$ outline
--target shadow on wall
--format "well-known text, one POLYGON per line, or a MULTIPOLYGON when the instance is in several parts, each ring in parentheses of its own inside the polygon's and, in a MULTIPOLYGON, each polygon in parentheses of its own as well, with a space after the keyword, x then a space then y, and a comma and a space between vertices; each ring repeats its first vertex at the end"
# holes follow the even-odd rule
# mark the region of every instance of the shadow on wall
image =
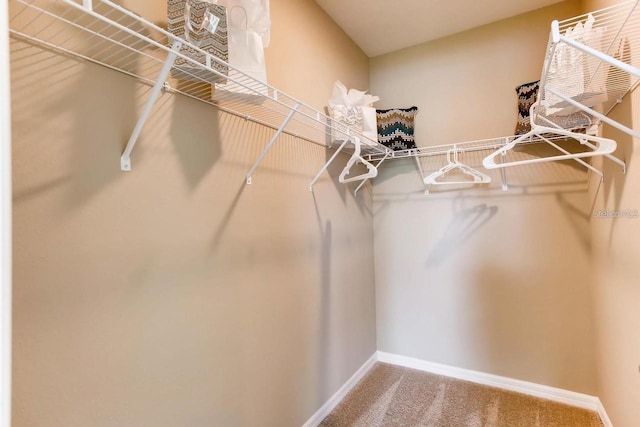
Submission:
POLYGON ((453 217, 440 238, 434 246, 434 248, 427 258, 426 262, 427 266, 434 266, 438 265, 447 258, 454 254, 459 247, 470 238, 486 224, 498 213, 498 206, 489 206, 483 203, 470 208, 465 208, 453 214, 453 217))
POLYGON ((229 204, 227 209, 213 235, 211 243, 211 248, 214 252, 219 249, 224 232, 227 228, 236 209, 244 191, 247 185, 246 182, 242 181, 239 186, 238 190, 235 192, 235 196, 229 204))
MULTIPOLYGON (((12 87, 14 98, 22 101, 14 101, 14 110, 29 112, 37 116, 50 118, 53 132, 46 137, 53 138, 57 130, 66 127, 71 130, 71 145, 65 148, 72 170, 71 174, 17 193, 15 197, 28 197, 70 181, 73 186, 68 193, 72 205, 85 203, 113 181, 125 177, 119 166, 119 158, 136 124, 139 112, 149 96, 151 87, 139 84, 135 79, 87 62, 81 62, 45 48, 12 40, 12 87), (26 96, 39 91, 43 96, 26 96), (92 96, 77 96, 86 93, 92 96)), ((164 95, 158 99, 134 151, 134 164, 141 161, 155 141, 161 139, 157 129, 150 125, 154 121, 171 120, 171 135, 187 181, 194 189, 220 155, 220 148, 217 115, 213 109, 189 108, 194 101, 182 96, 164 95), (169 118, 168 108, 172 110, 173 117, 169 118)), ((99 59, 109 55, 109 51, 94 45, 93 39, 87 39, 83 46, 75 46, 78 51, 99 59)), ((123 16, 119 22, 142 34, 148 35, 138 22, 123 16)), ((138 57, 127 58, 127 69, 135 70, 138 57)), ((47 151, 57 149, 55 141, 50 141, 47 151)), ((120 43, 133 43, 130 39, 120 43)))
MULTIPOLYGON (((590 211, 585 211, 585 204, 580 200, 575 200, 571 199, 571 195, 576 195, 576 193, 568 193, 564 194, 559 192, 556 196, 559 205, 566 216, 568 222, 578 238, 585 251, 590 252, 592 247, 590 228, 590 223, 591 215, 590 211)), ((581 196, 580 192, 577 196, 581 196)))
MULTIPOLYGON (((138 113, 136 108, 138 83, 135 79, 125 75, 115 74, 109 69, 90 63, 85 63, 79 77, 64 96, 59 97, 56 102, 61 109, 73 109, 74 122, 71 126, 72 131, 71 162, 79 179, 74 179, 74 187, 68 193, 72 203, 81 204, 99 194, 101 190, 112 182, 125 176, 120 169, 120 157, 137 121, 138 113), (78 94, 92 94, 92 96, 78 96, 78 94)), ((108 63, 114 61, 112 50, 105 48, 101 38, 85 38, 83 33, 73 36, 83 41, 83 46, 78 48, 79 52, 108 63)), ((149 36, 148 29, 135 19, 123 14, 117 17, 119 24, 145 36, 149 36)), ((134 71, 143 55, 131 50, 125 68, 134 71)), ((129 45, 135 43, 134 39, 125 35, 112 35, 120 44, 129 45)), ((111 9, 103 4, 96 4, 97 13, 109 13, 111 9)), ((78 10, 70 12, 78 17, 67 17, 72 20, 84 20, 84 13, 78 10)), ((116 4, 123 3, 117 0, 116 4)))
MULTIPOLYGON (((172 112, 171 123, 171 139, 176 153, 181 163, 184 175, 191 189, 195 189, 213 166, 222 156, 218 114, 214 108, 199 108, 194 103, 200 104, 200 102, 192 100, 184 96, 175 96, 172 112)), ((191 85, 193 83, 185 83, 191 85)))
MULTIPOLYGON (((16 193, 15 198, 27 197, 51 190, 68 182, 74 186, 68 193, 69 202, 73 204, 83 203, 92 197, 111 182, 122 176, 119 165, 119 157, 135 121, 135 80, 121 75, 114 76, 112 71, 91 64, 75 62, 52 52, 20 42, 12 42, 12 83, 14 119, 18 128, 34 128, 21 123, 22 118, 29 120, 40 117, 48 121, 48 133, 37 140, 41 147, 21 147, 17 144, 17 149, 33 151, 43 157, 57 157, 61 151, 68 159, 70 174, 55 177, 50 181, 16 193), (64 146, 57 136, 67 131, 71 129, 70 147, 64 146), (78 92, 91 93, 91 97, 78 96, 78 92), (37 92, 42 96, 31 96, 37 92)), ((39 158, 33 157, 34 167, 39 158)), ((16 135, 16 141, 20 141, 20 135, 16 135)), ((45 162, 43 167, 52 167, 45 162)))
MULTIPOLYGON (((617 129, 604 124, 603 135, 616 141, 618 146, 614 155, 627 163, 627 167, 626 176, 623 172, 621 167, 613 162, 603 159, 603 171, 605 175, 604 185, 599 189, 604 189, 603 199, 605 208, 617 211, 629 208, 640 208, 639 206, 621 206, 622 200, 625 190, 627 175, 633 174, 634 162, 631 161, 634 155, 634 138, 631 136, 617 129)), ((634 101, 638 96, 638 92, 627 95, 628 101, 617 104, 609 116, 619 122, 630 127, 634 127, 633 118, 634 101)), ((608 248, 611 248, 612 242, 616 227, 619 221, 612 221, 609 236, 608 248)))
MULTIPOLYGON (((380 167, 384 169, 384 173, 375 178, 376 186, 394 178, 405 174, 414 175, 415 177, 415 182, 419 184, 422 188, 422 183, 417 165, 413 159, 408 159, 404 160, 389 160, 380 167), (391 162, 393 163, 393 167, 389 167, 391 162)), ((445 164, 443 164, 434 168, 435 171, 445 164)), ((425 170, 425 174, 427 174, 431 171, 425 170)), ((423 193, 424 189, 419 192, 423 193)))
MULTIPOLYGON (((594 194, 595 200, 598 201, 598 191, 604 190, 602 201, 605 208, 619 211, 626 208, 620 205, 624 192, 626 177, 620 166, 604 158, 600 163, 605 176, 604 183, 598 182, 594 194)), ((634 142, 633 137, 604 123, 602 132, 604 137, 611 138, 617 142, 617 149, 613 154, 627 164, 627 175, 634 164, 629 161, 633 158, 634 142)), ((625 102, 614 104, 610 112, 605 112, 607 116, 624 125, 632 128, 636 127, 633 118, 634 100, 638 95, 631 92, 625 96, 625 102)), ((629 75, 611 67, 608 74, 607 83, 608 88, 614 81, 616 86, 631 88, 631 81, 629 75)), ((616 57, 621 58, 631 58, 631 46, 626 39, 616 57)), ((611 248, 613 235, 619 221, 612 221, 609 236, 608 248, 611 248)))
POLYGON ((332 224, 330 220, 324 221, 321 216, 319 207, 314 193, 313 198, 318 228, 321 236, 320 272, 321 278, 321 286, 318 316, 317 323, 320 329, 317 338, 317 348, 321 348, 322 353, 318 358, 318 365, 316 368, 316 377, 320 379, 319 390, 322 396, 331 393, 331 386, 329 378, 326 374, 329 370, 328 362, 332 353, 330 336, 331 318, 326 314, 331 313, 330 305, 331 301, 331 277, 332 265, 331 261, 332 245, 332 224))
POLYGON ((58 101, 60 106, 68 106, 73 109, 74 119, 72 126, 72 146, 69 152, 72 157, 71 161, 77 177, 73 180, 75 188, 68 192, 75 203, 82 202, 99 194, 101 189, 105 187, 111 182, 126 176, 120 169, 120 156, 134 127, 137 115, 135 95, 136 91, 136 82, 133 78, 118 75, 115 79, 112 70, 90 64, 68 95, 58 101), (92 97, 84 96, 78 97, 76 93, 93 93, 92 97))
MULTIPOLYGON (((10 38, 13 145, 12 149, 14 159, 24 152, 34 167, 42 168, 46 167, 46 159, 62 148, 56 147, 55 140, 40 138, 38 147, 30 147, 24 142, 20 133, 20 129, 33 129, 34 114, 38 117, 47 117, 49 122, 50 135, 54 134, 65 118, 66 113, 52 93, 52 88, 77 79, 82 70, 81 66, 48 50, 44 50, 29 43, 15 40, 10 38), (39 93, 42 87, 43 97, 28 96, 34 92, 39 93)), ((28 184, 16 182, 16 171, 14 166, 14 183, 13 202, 25 202, 68 185, 74 179, 72 174, 60 171, 45 182, 33 182, 25 180, 28 184)))

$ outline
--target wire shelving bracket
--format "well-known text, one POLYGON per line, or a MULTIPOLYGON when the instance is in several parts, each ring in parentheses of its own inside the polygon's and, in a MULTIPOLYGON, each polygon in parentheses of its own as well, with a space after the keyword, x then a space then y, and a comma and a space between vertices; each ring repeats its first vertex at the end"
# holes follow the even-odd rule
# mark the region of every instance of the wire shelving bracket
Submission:
POLYGON ((280 126, 258 158, 254 164, 251 168, 246 177, 246 182, 248 185, 252 183, 252 176, 255 171, 259 165, 266 156, 291 120, 299 108, 299 103, 293 107, 291 111, 280 126))
POLYGON ((131 171, 131 159, 130 157, 144 125, 148 119, 152 109, 166 83, 167 78, 174 63, 178 53, 182 45, 182 41, 175 40, 172 47, 152 89, 148 99, 139 118, 121 157, 121 169, 124 171, 131 171))

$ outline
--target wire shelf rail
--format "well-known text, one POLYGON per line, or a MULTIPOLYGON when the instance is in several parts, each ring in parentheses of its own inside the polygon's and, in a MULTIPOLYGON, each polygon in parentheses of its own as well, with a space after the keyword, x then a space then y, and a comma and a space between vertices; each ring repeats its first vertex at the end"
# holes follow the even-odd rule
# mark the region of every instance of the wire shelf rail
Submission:
MULTIPOLYGON (((267 148, 271 147, 282 132, 326 147, 335 147, 346 141, 342 146, 346 151, 355 152, 353 141, 356 137, 360 141, 363 154, 386 154, 391 150, 357 131, 274 87, 256 80, 218 58, 185 41, 110 0, 9 0, 10 33, 12 37, 41 45, 59 53, 90 61, 136 78, 143 83, 153 86, 152 92, 133 132, 121 159, 121 169, 131 170, 130 155, 154 103, 162 92, 174 92, 193 98, 211 105, 222 111, 234 114, 269 127, 278 131, 267 148), (186 55, 187 51, 196 52, 202 63, 186 55), (175 59, 180 59, 189 67, 174 67, 175 59), (217 91, 216 86, 225 88, 217 91)), ((247 182, 251 182, 251 174, 259 164, 258 160, 247 176, 247 182)), ((259 160, 266 156, 267 149, 259 160)))

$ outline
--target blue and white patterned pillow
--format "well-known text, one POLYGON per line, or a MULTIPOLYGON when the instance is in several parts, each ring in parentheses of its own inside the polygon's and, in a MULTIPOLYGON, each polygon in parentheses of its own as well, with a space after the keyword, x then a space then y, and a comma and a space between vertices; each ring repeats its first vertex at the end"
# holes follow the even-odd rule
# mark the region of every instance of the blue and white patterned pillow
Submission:
POLYGON ((408 108, 400 108, 376 110, 378 134, 378 142, 394 150, 404 150, 416 148, 414 133, 414 120, 418 110, 416 106, 408 108))

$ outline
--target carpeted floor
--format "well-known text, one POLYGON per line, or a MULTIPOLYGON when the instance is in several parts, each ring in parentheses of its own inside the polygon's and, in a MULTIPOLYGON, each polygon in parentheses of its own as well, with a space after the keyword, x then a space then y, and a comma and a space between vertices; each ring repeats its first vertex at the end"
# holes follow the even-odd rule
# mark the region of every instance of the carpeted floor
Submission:
POLYGON ((381 363, 377 363, 336 408, 321 422, 320 427, 352 426, 357 427, 405 426, 438 427, 603 427, 600 418, 596 413, 546 400, 499 389, 410 369, 381 363))

